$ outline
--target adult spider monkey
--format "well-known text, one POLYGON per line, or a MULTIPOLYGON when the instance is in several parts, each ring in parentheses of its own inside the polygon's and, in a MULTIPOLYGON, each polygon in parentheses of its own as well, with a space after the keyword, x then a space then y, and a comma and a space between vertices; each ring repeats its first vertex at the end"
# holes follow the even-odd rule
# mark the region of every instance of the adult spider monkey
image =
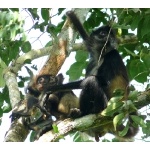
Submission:
MULTIPOLYGON (((108 101, 113 97, 113 93, 117 88, 124 92, 122 100, 126 100, 128 96, 129 92, 129 80, 126 68, 119 53, 115 47, 117 43, 114 30, 109 26, 102 26, 95 30, 89 35, 87 34, 79 20, 73 11, 67 11, 67 15, 82 38, 88 51, 90 56, 90 60, 88 65, 86 71, 85 79, 83 80, 76 81, 61 85, 50 87, 52 86, 48 86, 46 90, 49 91, 55 91, 73 89, 82 89, 79 97, 80 101, 80 112, 78 109, 77 115, 78 117, 93 113, 98 113, 102 111, 106 108, 108 101)), ((134 127, 132 124, 133 122, 129 117, 130 125, 127 134, 123 137, 128 138, 132 137, 136 135, 138 131, 138 127, 134 127)), ((94 131, 96 140, 98 141, 100 136, 97 131, 94 131)), ((117 131, 122 131, 124 128, 123 124, 118 126, 117 131)), ((76 114, 76 109, 75 112, 76 114)))

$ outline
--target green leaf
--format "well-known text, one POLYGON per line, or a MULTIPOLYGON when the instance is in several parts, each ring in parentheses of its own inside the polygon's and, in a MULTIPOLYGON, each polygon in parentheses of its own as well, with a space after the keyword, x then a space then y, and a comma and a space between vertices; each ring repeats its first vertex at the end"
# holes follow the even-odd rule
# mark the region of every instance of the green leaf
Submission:
POLYGON ((82 140, 80 135, 78 131, 74 134, 73 141, 76 142, 81 142, 81 140, 82 140))
POLYGON ((36 132, 35 131, 31 131, 30 138, 30 142, 34 142, 35 140, 36 132))
POLYGON ((5 86, 5 82, 3 76, 3 70, 7 67, 3 60, 0 58, 0 87, 4 87, 5 86))
POLYGON ((42 8, 41 11, 42 18, 47 22, 49 21, 49 9, 47 8, 42 8))
POLYGON ((134 61, 133 59, 129 65, 129 71, 131 78, 136 80, 138 82, 142 83, 147 81, 147 77, 149 74, 149 72, 148 72, 146 67, 145 67, 144 63, 139 60, 140 59, 135 59, 134 61))
POLYGON ((26 59, 24 62, 24 64, 31 64, 32 59, 31 61, 31 59, 26 59))
POLYGON ((59 133, 59 132, 58 128, 56 124, 52 124, 53 130, 55 133, 59 133))
POLYGON ((70 78, 69 80, 71 81, 79 79, 81 77, 83 70, 87 65, 87 62, 82 63, 84 62, 76 62, 70 66, 70 69, 66 72, 67 76, 68 74, 70 78))
POLYGON ((137 12, 134 16, 134 20, 133 18, 131 25, 131 29, 134 30, 137 28, 138 24, 142 18, 141 19, 142 15, 141 16, 139 11, 138 14, 137 12))
POLYGON ((10 31, 11 35, 10 33, 10 38, 12 41, 15 40, 16 34, 16 28, 14 27, 12 27, 10 31))
POLYGON ((18 86, 23 88, 24 86, 24 82, 23 81, 19 81, 18 84, 18 86))
POLYGON ((9 95, 8 88, 5 86, 2 91, 2 93, 0 93, 0 99, 1 103, 0 104, 4 103, 4 99, 6 103, 10 104, 10 100, 9 95))
POLYGON ((123 136, 122 137, 126 135, 129 129, 129 121, 125 126, 125 128, 121 131, 119 131, 119 136, 123 136))
POLYGON ((53 42, 54 41, 48 41, 50 42, 46 43, 45 47, 47 47, 52 46, 53 42))
POLYGON ((53 25, 51 24, 47 26, 46 31, 52 35, 53 37, 57 37, 58 32, 57 31, 56 27, 53 25))
POLYGON ((76 134, 73 135, 73 141, 76 142, 94 142, 91 140, 89 140, 89 137, 86 133, 78 131, 74 133, 76 134))
POLYGON ((9 47, 9 58, 11 59, 15 59, 18 54, 19 56, 19 51, 20 45, 18 41, 14 41, 16 42, 13 42, 11 47, 9 47))
POLYGON ((145 16, 144 20, 142 24, 143 24, 143 27, 141 29, 141 35, 142 37, 150 32, 149 28, 150 20, 150 16, 148 15, 149 16, 145 16))
POLYGON ((123 101, 122 103, 121 101, 116 103, 111 103, 111 104, 107 106, 107 108, 103 110, 101 114, 105 116, 112 116, 112 115, 120 110, 122 105, 123 105, 123 101))
POLYGON ((4 116, 3 115, 3 111, 1 107, 0 109, 0 117, 4 116))
POLYGON ((138 54, 136 54, 130 50, 125 47, 124 48, 128 54, 134 57, 138 56, 136 55, 138 54))
POLYGON ((146 125, 147 127, 142 128, 143 133, 147 135, 145 136, 148 137, 150 136, 150 120, 146 120, 146 125))
POLYGON ((121 89, 115 89, 113 92, 113 96, 117 96, 115 97, 120 96, 124 96, 125 90, 121 89))
POLYGON ((29 41, 25 41, 27 42, 23 43, 22 47, 22 51, 25 53, 29 52, 31 49, 31 45, 29 41))
POLYGON ((117 128, 117 125, 121 123, 123 120, 125 116, 125 114, 123 113, 119 113, 121 114, 116 115, 113 120, 113 124, 116 131, 117 128))
POLYGON ((76 52, 76 54, 75 58, 77 62, 85 62, 87 60, 88 56, 88 52, 79 50, 79 51, 76 52))
POLYGON ((131 112, 137 111, 137 108, 136 108, 131 100, 126 100, 123 106, 125 110, 127 110, 131 112))
POLYGON ((28 10, 31 14, 33 18, 38 20, 39 18, 39 16, 37 12, 37 8, 28 8, 28 10))
POLYGON ((145 124, 143 119, 139 116, 134 115, 130 115, 131 118, 134 122, 142 127, 147 127, 146 124, 145 124))
POLYGON ((150 61, 149 57, 150 59, 150 54, 142 53, 141 58, 143 61, 143 62, 147 69, 149 69, 150 67, 150 61))
POLYGON ((19 12, 19 8, 9 8, 13 11, 15 11, 19 12))
POLYGON ((129 99, 133 100, 137 100, 137 97, 139 92, 136 90, 134 91, 130 91, 128 98, 129 99))
MULTIPOLYGON (((129 9, 135 12, 136 14, 141 11, 139 8, 131 8, 133 9, 129 9)), ((138 15, 137 14, 137 16, 138 16, 138 15)))
POLYGON ((58 11, 58 15, 59 15, 66 9, 63 8, 59 8, 58 11))
POLYGON ((11 108, 10 104, 6 104, 3 108, 3 112, 6 113, 8 113, 11 109, 11 108))
POLYGON ((3 96, 1 92, 0 93, 0 100, 1 98, 0 103, 0 107, 1 109, 4 103, 3 96))
POLYGON ((111 105, 112 103, 116 103, 120 101, 123 97, 124 96, 115 96, 117 97, 113 97, 109 100, 108 105, 111 105))
POLYGON ((83 70, 87 67, 88 62, 86 61, 88 57, 88 53, 84 51, 77 51, 76 54, 75 58, 77 62, 73 63, 70 67, 70 69, 66 72, 67 76, 68 74, 70 78, 69 80, 71 81, 79 79, 82 75, 83 70))
POLYGON ((130 29, 130 25, 120 24, 122 25, 116 24, 112 27, 115 28, 119 29, 117 28, 126 29, 130 29))

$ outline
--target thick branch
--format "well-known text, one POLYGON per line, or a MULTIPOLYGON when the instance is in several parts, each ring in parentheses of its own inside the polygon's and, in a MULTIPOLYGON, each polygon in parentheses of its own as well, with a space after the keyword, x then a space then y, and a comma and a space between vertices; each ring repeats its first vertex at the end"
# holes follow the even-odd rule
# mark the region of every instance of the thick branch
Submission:
MULTIPOLYGON (((50 56, 45 64, 42 69, 41 69, 39 74, 49 74, 56 75, 60 69, 64 62, 67 56, 68 55, 69 55, 71 51, 69 50, 71 49, 73 44, 75 41, 77 34, 73 28, 72 23, 67 19, 62 28, 62 30, 60 34, 58 35, 58 39, 56 43, 55 43, 53 47, 54 51, 50 56)), ((90 9, 74 9, 74 11, 79 18, 82 23, 84 22, 86 16, 83 15, 86 14, 87 14, 89 10, 90 9)))
MULTIPOLYGON (((50 131, 46 133, 42 136, 40 137, 38 141, 51 142, 57 141, 62 137, 68 134, 72 131, 87 131, 95 127, 97 127, 99 128, 101 133, 105 130, 111 126, 113 126, 113 117, 105 116, 100 115, 102 114, 94 115, 96 114, 93 114, 85 116, 84 117, 73 120, 69 118, 61 122, 57 125, 59 133, 55 133, 52 131, 50 131)), ((134 102, 135 106, 139 109, 150 104, 150 90, 149 90, 142 93, 138 96, 138 100, 134 102)))
POLYGON ((4 142, 24 142, 27 137, 28 133, 29 135, 29 130, 26 128, 25 127, 22 122, 22 118, 18 119, 20 120, 17 120, 11 124, 11 126, 8 131, 7 130, 6 136, 4 140, 4 142))

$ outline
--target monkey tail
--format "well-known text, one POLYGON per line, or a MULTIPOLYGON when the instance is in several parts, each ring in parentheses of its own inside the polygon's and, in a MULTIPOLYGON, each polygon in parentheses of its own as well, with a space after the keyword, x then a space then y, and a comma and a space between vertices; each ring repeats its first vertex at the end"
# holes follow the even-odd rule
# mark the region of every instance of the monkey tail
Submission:
POLYGON ((68 11, 66 14, 69 18, 75 27, 76 28, 83 39, 84 41, 88 39, 89 37, 85 30, 84 29, 81 23, 73 11, 68 11))

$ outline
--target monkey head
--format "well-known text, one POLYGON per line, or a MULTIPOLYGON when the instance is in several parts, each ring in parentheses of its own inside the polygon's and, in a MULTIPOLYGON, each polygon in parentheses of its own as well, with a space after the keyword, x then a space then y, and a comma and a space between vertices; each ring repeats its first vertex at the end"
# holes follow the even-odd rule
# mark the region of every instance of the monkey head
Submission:
POLYGON ((41 94, 42 91, 46 91, 47 87, 49 86, 53 86, 57 85, 62 84, 62 83, 64 79, 63 75, 61 74, 59 74, 56 76, 48 74, 43 75, 35 76, 34 76, 29 83, 27 87, 26 93, 28 93, 37 97, 41 94))

